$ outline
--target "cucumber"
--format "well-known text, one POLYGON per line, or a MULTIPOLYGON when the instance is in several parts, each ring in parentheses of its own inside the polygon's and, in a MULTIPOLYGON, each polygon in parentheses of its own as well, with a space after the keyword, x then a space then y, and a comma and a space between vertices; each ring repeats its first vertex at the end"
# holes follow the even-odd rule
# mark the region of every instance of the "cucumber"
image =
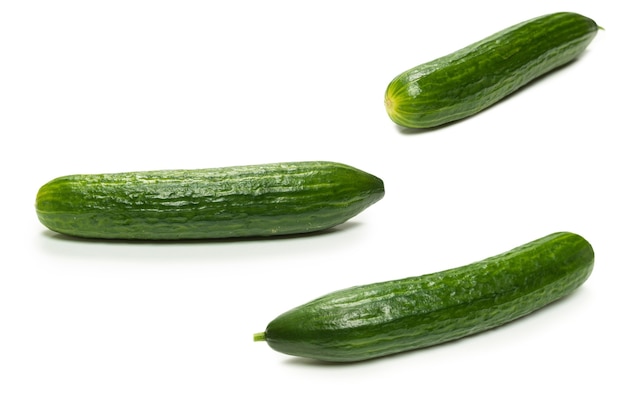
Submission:
POLYGON ((536 78, 571 61, 580 55, 594 38, 599 28, 593 20, 579 14, 568 12, 560 12, 546 15, 520 23, 455 52, 405 71, 393 79, 388 86, 385 95, 385 105, 388 115, 396 124, 410 128, 430 128, 471 116, 492 105, 536 78))
POLYGON ((161 240, 198 239, 267 236, 307 233, 327 229, 345 222, 382 198, 384 194, 383 180, 370 174, 344 164, 321 161, 308 161, 190 170, 168 170, 103 174, 74 175, 57 178, 42 186, 36 196, 36 212, 42 224, 53 231, 68 235, 87 238, 161 240))
POLYGON ((354 287, 334 292, 288 311, 270 322, 265 331, 254 335, 254 341, 266 341, 272 349, 286 354, 333 362, 350 362, 364 360, 434 345, 457 339, 501 325, 530 313, 569 294, 587 279, 593 269, 594 252, 590 244, 581 236, 567 232, 559 232, 536 240, 499 255, 469 265, 432 274, 354 287))

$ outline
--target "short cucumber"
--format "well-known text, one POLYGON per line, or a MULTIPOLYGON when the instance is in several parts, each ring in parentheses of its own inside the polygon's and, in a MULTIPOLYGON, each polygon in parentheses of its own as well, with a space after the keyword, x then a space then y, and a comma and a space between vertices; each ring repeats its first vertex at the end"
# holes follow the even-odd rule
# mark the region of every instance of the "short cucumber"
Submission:
POLYGON ((265 331, 254 335, 254 341, 265 341, 275 350, 286 354, 334 362, 347 362, 364 360, 434 345, 480 332, 503 324, 530 313, 569 294, 587 279, 593 269, 594 252, 590 244, 581 236, 566 232, 558 232, 518 247, 508 252, 466 266, 432 274, 354 287, 332 293, 290 310, 270 322, 265 331))
POLYGON ((405 71, 390 82, 385 93, 385 106, 390 118, 399 125, 411 128, 430 128, 461 119, 480 112, 540 76, 571 61, 582 53, 596 35, 598 27, 594 21, 579 14, 568 12, 560 12, 538 17, 513 26, 455 52, 405 71))
POLYGON ((377 177, 348 165, 333 162, 312 161, 308 162, 279 163, 191 170, 169 170, 104 174, 71 175, 57 178, 42 186, 36 197, 36 212, 42 224, 54 231, 69 235, 90 238, 160 240, 196 239, 267 236, 304 233, 323 230, 345 222, 382 198, 384 194, 384 182, 377 177))

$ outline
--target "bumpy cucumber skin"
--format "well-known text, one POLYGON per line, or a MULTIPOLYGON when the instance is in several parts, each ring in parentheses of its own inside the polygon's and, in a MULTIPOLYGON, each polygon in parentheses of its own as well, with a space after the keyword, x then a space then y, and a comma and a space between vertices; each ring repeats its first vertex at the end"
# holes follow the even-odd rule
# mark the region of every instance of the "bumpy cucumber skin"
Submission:
POLYGON ((597 34, 598 27, 594 21, 579 14, 568 12, 561 12, 543 16, 520 23, 448 55, 410 69, 394 78, 388 86, 385 95, 385 106, 390 117, 396 124, 411 128, 430 128, 468 117, 482 111, 538 77, 571 61, 582 53, 597 34))
POLYGON ((73 236, 88 238, 157 240, 204 239, 267 236, 306 233, 327 229, 345 222, 382 198, 384 194, 383 180, 368 173, 340 163, 320 161, 311 161, 190 170, 169 170, 90 175, 76 175, 57 178, 41 187, 36 197, 36 212, 42 224, 54 231, 73 236))
POLYGON ((354 362, 435 345, 487 330, 521 317, 569 294, 588 278, 593 268, 594 252, 590 244, 581 236, 566 232, 559 232, 518 247, 508 252, 462 267, 427 275, 354 287, 331 293, 287 312, 271 321, 264 332, 255 335, 255 341, 265 341, 275 350, 286 354, 334 362, 354 362))

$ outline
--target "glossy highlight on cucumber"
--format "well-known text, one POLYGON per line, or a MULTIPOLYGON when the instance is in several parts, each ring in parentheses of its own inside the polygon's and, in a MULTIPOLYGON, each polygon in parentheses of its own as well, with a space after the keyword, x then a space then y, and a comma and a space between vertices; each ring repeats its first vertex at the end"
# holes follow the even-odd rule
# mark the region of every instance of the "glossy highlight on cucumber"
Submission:
POLYGON ((353 287, 328 294, 280 315, 268 324, 265 331, 254 334, 254 341, 266 341, 272 349, 285 354, 333 362, 355 362, 431 346, 478 333, 504 324, 533 312, 569 294, 584 283, 592 272, 594 261, 594 249, 583 237, 569 232, 558 232, 533 241, 501 254, 465 266, 431 274, 353 287))
POLYGON ((533 80, 573 60, 581 54, 595 37, 599 28, 593 20, 577 13, 559 12, 538 17, 515 25, 450 54, 412 68, 395 77, 389 84, 385 93, 385 107, 390 118, 398 125, 410 128, 431 128, 471 116, 489 107, 533 80))
POLYGON ((304 161, 190 170, 168 170, 102 174, 71 175, 54 179, 41 187, 36 198, 36 212, 42 224, 53 231, 72 236, 87 238, 139 240, 167 240, 260 237, 306 233, 324 230, 343 223, 384 197, 384 184, 380 178, 345 164, 323 161, 304 161))

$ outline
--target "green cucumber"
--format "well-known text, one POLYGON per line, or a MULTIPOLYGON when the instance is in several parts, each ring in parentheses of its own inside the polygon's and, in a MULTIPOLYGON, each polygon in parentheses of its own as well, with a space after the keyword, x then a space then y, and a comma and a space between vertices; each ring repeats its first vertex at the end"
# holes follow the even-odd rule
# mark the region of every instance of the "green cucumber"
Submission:
POLYGON ((57 178, 42 186, 36 196, 36 212, 42 224, 51 230, 68 235, 89 238, 159 240, 198 239, 267 236, 307 233, 327 229, 345 222, 382 198, 384 194, 384 183, 379 178, 350 166, 333 162, 314 161, 308 162, 279 163, 191 170, 170 170, 101 174, 74 175, 57 178))
POLYGON ((430 128, 471 116, 492 105, 536 78, 571 61, 580 55, 594 38, 599 28, 593 20, 576 13, 562 12, 542 16, 513 26, 455 52, 415 67, 395 77, 388 86, 385 95, 385 105, 388 115, 396 124, 411 128, 430 128))
POLYGON ((590 244, 581 236, 566 232, 559 232, 520 246, 510 251, 469 265, 432 274, 354 287, 334 292, 288 311, 270 322, 265 331, 254 335, 254 341, 266 341, 273 350, 287 354, 333 362, 346 362, 359 361, 439 344, 493 328, 528 314, 569 294, 587 279, 593 269, 594 252, 590 244))

